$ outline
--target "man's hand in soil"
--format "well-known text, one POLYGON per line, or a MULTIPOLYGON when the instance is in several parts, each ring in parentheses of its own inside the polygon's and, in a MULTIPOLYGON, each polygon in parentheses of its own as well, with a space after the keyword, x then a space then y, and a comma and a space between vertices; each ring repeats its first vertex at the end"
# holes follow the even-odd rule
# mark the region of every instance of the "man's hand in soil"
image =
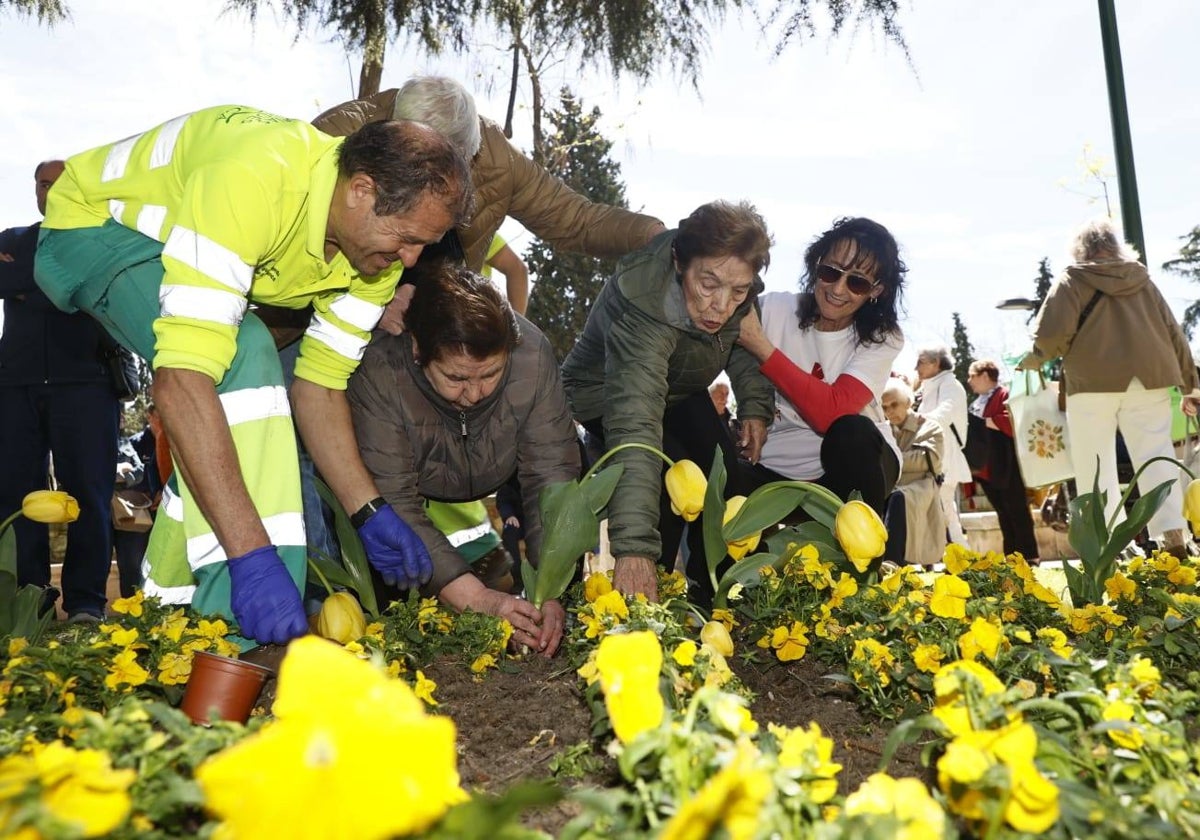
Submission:
POLYGON ((658 602, 657 587, 656 565, 649 557, 630 555, 615 559, 613 582, 615 588, 627 598, 643 593, 650 602, 658 602))
POLYGON ((565 610, 557 600, 549 600, 544 603, 541 610, 541 632, 537 644, 533 647, 547 658, 553 657, 560 645, 565 625, 565 610))
MULTIPOLYGON (((535 650, 541 650, 540 643, 541 624, 543 620, 542 614, 529 602, 511 595, 492 590, 486 590, 484 602, 481 606, 481 611, 506 619, 513 627, 513 641, 535 650)), ((559 633, 561 637, 561 624, 559 633)))

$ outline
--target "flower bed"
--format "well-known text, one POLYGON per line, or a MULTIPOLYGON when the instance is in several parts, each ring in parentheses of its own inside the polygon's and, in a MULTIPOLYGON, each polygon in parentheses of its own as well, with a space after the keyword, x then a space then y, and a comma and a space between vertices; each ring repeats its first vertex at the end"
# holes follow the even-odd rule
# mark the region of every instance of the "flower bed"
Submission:
POLYGON ((601 576, 578 588, 566 652, 553 661, 511 656, 504 622, 475 614, 455 615, 419 598, 393 605, 356 640, 342 646, 310 638, 294 643, 282 667, 273 710, 260 709, 248 724, 193 725, 176 710, 195 650, 231 653, 226 624, 135 598, 116 603, 117 619, 99 628, 59 627, 44 641, 4 640, 0 682, 0 835, 20 837, 250 837, 527 836, 532 826, 561 837, 1128 837, 1191 836, 1200 831, 1200 755, 1190 731, 1197 705, 1197 564, 1162 554, 1125 564, 1105 582, 1107 603, 1073 608, 1021 559, 949 550, 944 575, 899 570, 876 582, 844 572, 809 545, 794 544, 731 593, 730 608, 701 616, 685 604, 677 576, 662 578, 663 605, 625 599, 601 576))

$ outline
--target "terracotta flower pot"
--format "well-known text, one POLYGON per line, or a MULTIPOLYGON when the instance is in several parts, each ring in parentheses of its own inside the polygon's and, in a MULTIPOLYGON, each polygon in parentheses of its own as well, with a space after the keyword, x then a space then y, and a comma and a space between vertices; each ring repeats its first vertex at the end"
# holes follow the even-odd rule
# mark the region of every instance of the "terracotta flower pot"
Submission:
POLYGON ((270 669, 247 662, 201 651, 194 653, 192 669, 180 707, 195 723, 206 724, 214 719, 246 723, 265 683, 275 673, 270 669))

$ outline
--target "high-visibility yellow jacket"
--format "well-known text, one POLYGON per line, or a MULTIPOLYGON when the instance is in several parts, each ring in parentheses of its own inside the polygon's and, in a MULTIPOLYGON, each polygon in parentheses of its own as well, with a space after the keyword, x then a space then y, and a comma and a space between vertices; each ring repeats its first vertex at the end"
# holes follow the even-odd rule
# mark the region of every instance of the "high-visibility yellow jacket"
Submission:
POLYGON ((385 305, 391 298, 403 268, 400 263, 373 277, 359 275, 340 252, 328 263, 324 256, 327 218, 337 176, 337 151, 343 139, 329 137, 308 124, 242 106, 219 106, 184 115, 141 134, 73 156, 49 196, 44 229, 99 227, 110 219, 164 243, 160 317, 155 321, 156 351, 153 366, 203 371, 219 383, 232 362, 238 328, 250 301, 297 309, 313 304, 316 312, 302 341, 296 376, 330 388, 342 389, 359 361, 385 305))

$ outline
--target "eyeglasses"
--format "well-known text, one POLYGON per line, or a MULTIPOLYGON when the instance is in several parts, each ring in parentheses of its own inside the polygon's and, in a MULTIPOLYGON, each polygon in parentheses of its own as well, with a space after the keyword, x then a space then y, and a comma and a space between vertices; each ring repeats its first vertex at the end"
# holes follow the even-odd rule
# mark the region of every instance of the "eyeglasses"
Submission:
POLYGON ((848 290, 855 295, 863 296, 868 295, 879 283, 863 275, 825 263, 821 263, 817 265, 816 275, 818 280, 825 283, 835 284, 844 276, 848 290))

